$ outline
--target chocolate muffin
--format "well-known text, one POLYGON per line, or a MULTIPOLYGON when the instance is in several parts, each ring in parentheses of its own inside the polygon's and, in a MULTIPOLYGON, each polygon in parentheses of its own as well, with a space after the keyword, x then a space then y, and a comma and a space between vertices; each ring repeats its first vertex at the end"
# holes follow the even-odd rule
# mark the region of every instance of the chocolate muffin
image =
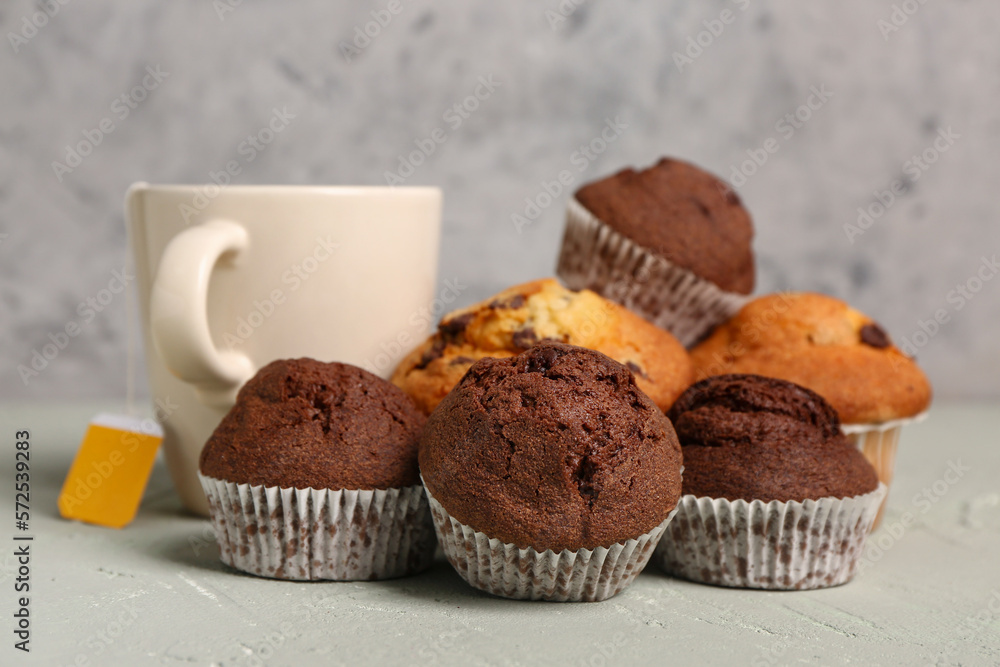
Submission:
POLYGON ((265 577, 305 580, 364 580, 397 577, 421 571, 431 564, 436 545, 429 504, 417 471, 417 448, 425 417, 399 388, 355 366, 304 359, 278 360, 262 368, 238 393, 236 404, 224 418, 201 452, 199 478, 205 491, 223 562, 240 570, 265 577))
POLYGON ((436 332, 401 361, 392 377, 393 383, 405 390, 425 412, 430 413, 463 376, 475 361, 484 357, 507 357, 516 355, 543 340, 548 339, 597 350, 624 364, 634 373, 638 386, 664 411, 693 380, 690 361, 686 351, 673 336, 618 305, 586 290, 575 292, 567 289, 553 279, 541 279, 509 288, 480 303, 444 316, 436 332))
POLYGON ((695 384, 684 393, 668 414, 682 444, 685 467, 682 493, 733 500, 783 501, 855 496, 874 491, 879 484, 875 470, 841 432, 838 416, 832 407, 818 394, 790 382, 753 375, 733 374, 713 377, 695 384))
POLYGON ((430 417, 420 448, 420 467, 429 490, 456 519, 503 541, 538 549, 569 550, 607 546, 651 530, 665 519, 680 495, 680 450, 673 429, 653 403, 638 388, 629 370, 600 353, 559 343, 545 342, 516 357, 504 359, 485 358, 476 363, 430 417))
POLYGON ((666 417, 638 387, 630 370, 599 352, 546 340, 520 355, 508 358, 484 358, 475 363, 429 418, 420 445, 420 467, 431 501, 439 536, 449 560, 471 584, 500 595, 554 599, 601 599, 620 590, 641 570, 679 497, 681 456, 677 439, 666 417), (564 571, 553 565, 533 580, 532 572, 544 554, 566 559, 564 571), (555 591, 558 587, 598 585, 607 589, 586 595, 555 591), (599 578, 604 557, 635 560, 628 568, 606 564, 599 578), (604 547, 600 554, 578 559, 572 554, 604 547), (490 538, 505 543, 503 555, 490 547, 490 538), (471 534, 483 537, 471 540, 483 550, 470 552, 471 534), (524 588, 509 588, 511 580, 520 581, 524 588), (553 590, 538 591, 546 580, 553 590))
POLYGON ((836 411, 818 394, 787 381, 751 375, 722 375, 694 384, 680 397, 670 411, 685 455, 684 490, 676 515, 653 558, 668 573, 691 580, 725 586, 787 590, 819 588, 842 584, 853 578, 867 536, 886 491, 869 462, 842 436, 836 411))
POLYGON ((638 171, 629 167, 611 176, 583 186, 575 194, 576 200, 607 225, 640 246, 680 267, 712 282, 725 291, 746 294, 752 293, 755 281, 754 257, 750 246, 754 231, 750 217, 737 195, 728 184, 708 172, 688 163, 662 157, 654 166, 638 171))
POLYGON ((263 368, 240 390, 235 407, 227 414, 203 448, 199 462, 202 474, 238 483, 291 488, 384 489, 419 484, 417 453, 419 437, 426 418, 403 391, 359 367, 304 358, 274 361, 263 368))
POLYGON ((664 158, 645 170, 627 169, 582 187, 568 204, 566 228, 556 273, 573 289, 589 289, 615 301, 675 335, 685 347, 696 343, 712 328, 736 312, 754 287, 755 265, 751 244, 754 231, 751 220, 735 192, 723 181, 690 163, 664 158))

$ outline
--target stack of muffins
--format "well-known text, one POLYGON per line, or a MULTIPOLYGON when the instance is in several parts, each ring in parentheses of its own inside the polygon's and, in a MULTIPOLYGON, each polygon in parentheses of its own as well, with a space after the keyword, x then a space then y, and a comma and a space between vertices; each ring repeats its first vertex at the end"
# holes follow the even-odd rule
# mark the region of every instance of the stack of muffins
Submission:
POLYGON ((450 565, 471 585, 498 596, 562 601, 607 599, 626 587, 651 560, 673 575, 717 585, 778 589, 816 588, 848 582, 888 490, 900 428, 924 415, 932 395, 927 379, 876 322, 835 299, 817 294, 774 294, 750 300, 755 280, 751 219, 728 185, 691 164, 665 159, 643 171, 626 170, 581 188, 570 203, 556 279, 528 282, 443 317, 435 333, 403 359, 388 382, 352 366, 301 359, 274 362, 250 381, 203 451, 200 469, 225 563, 260 576, 306 579, 375 579, 417 573, 431 563, 436 536, 450 565))

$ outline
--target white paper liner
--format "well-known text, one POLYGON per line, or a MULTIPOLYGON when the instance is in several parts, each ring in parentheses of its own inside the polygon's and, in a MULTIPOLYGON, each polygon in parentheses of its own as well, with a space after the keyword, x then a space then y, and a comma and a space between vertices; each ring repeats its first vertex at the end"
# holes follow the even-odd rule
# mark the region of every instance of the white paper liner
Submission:
POLYGON ((789 590, 824 588, 845 583, 854 576, 868 533, 887 488, 881 482, 875 491, 855 497, 783 502, 733 501, 686 495, 681 498, 676 519, 669 526, 654 555, 656 565, 671 575, 699 582, 732 587, 789 590))
POLYGON ((571 290, 589 289, 622 305, 660 327, 669 331, 686 347, 696 344, 715 327, 735 315, 750 300, 749 296, 724 291, 710 281, 703 279, 644 249, 599 220, 575 199, 568 202, 566 225, 556 273, 571 290))
POLYGON ((429 506, 422 485, 381 490, 285 489, 227 482, 198 474, 206 495, 223 562, 239 570, 264 577, 299 580, 366 580, 392 578, 419 572, 430 565, 436 547, 429 506))
POLYGON ((865 434, 873 432, 882 432, 900 428, 905 426, 922 422, 928 417, 928 411, 925 411, 911 417, 875 423, 866 423, 842 424, 841 427, 842 432, 848 435, 861 434, 865 434))
POLYGON ((588 549, 539 552, 532 548, 521 548, 488 536, 456 520, 435 500, 428 489, 427 493, 438 539, 449 562, 464 580, 474 587, 497 596, 516 599, 567 602, 595 602, 612 597, 628 586, 647 564, 660 538, 676 512, 676 507, 661 524, 642 536, 606 547, 588 549))
MULTIPOLYGON (((894 468, 899 438, 903 427, 924 421, 928 415, 926 411, 912 417, 869 424, 842 424, 841 429, 852 443, 861 451, 876 470, 880 481, 890 488, 894 474, 894 468)), ((888 498, 888 493, 882 503, 872 529, 876 528, 880 524, 888 498)))

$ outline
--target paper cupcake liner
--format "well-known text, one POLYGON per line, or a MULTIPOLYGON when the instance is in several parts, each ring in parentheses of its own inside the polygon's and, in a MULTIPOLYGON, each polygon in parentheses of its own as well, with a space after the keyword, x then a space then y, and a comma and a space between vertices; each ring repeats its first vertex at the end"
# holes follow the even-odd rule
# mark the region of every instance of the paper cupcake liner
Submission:
POLYGON ((625 307, 671 333, 686 347, 696 344, 715 327, 735 315, 749 300, 748 296, 724 291, 714 284, 644 249, 599 220, 573 197, 568 203, 566 226, 556 273, 571 290, 589 289, 625 307))
POLYGON ((465 581, 477 589, 505 598, 567 602, 590 602, 608 599, 627 587, 645 567, 665 529, 673 517, 676 509, 658 526, 640 537, 606 547, 588 549, 539 552, 532 548, 520 548, 513 544, 502 542, 457 521, 427 491, 437 535, 448 561, 465 581))
POLYGON ((435 541, 429 506, 422 485, 382 490, 286 489, 228 482, 198 474, 207 498, 223 562, 239 570, 264 577, 299 580, 366 580, 392 578, 415 573, 427 568, 433 560, 435 541))
MULTIPOLYGON (((872 424, 843 424, 842 430, 848 438, 864 455, 877 471, 879 480, 889 488, 892 484, 896 454, 901 430, 905 426, 923 421, 928 416, 926 411, 913 417, 872 424)), ((880 524, 888 498, 888 494, 883 501, 872 527, 873 531, 880 524)))
POLYGON ((686 495, 681 498, 677 516, 668 528, 654 555, 655 563, 669 574, 698 582, 732 587, 782 590, 823 588, 847 583, 856 571, 869 530, 887 489, 881 482, 875 491, 855 497, 783 502, 733 501, 686 495))

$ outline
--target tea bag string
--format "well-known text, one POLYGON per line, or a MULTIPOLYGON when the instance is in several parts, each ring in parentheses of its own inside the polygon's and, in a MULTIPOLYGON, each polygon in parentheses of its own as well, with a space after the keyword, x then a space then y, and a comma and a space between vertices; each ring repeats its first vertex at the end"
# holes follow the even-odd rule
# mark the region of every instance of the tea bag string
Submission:
MULTIPOLYGON (((136 370, 135 357, 136 333, 135 329, 136 323, 136 280, 126 287, 126 378, 126 415, 135 416, 135 379, 136 370)), ((131 265, 132 261, 130 256, 127 261, 131 265)))

